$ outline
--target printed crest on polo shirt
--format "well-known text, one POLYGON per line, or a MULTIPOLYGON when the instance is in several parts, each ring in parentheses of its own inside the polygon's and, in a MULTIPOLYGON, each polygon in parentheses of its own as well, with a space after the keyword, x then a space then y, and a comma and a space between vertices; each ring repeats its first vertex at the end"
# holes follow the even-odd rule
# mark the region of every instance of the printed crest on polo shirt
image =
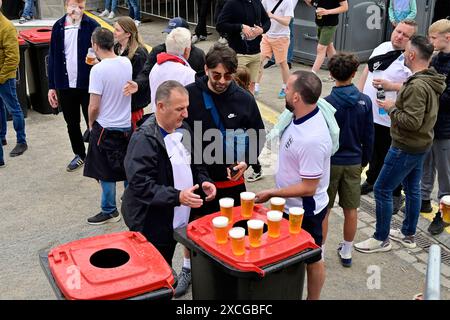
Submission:
POLYGON ((291 134, 285 144, 285 149, 288 150, 292 144, 294 140, 293 139, 292 135, 291 134))

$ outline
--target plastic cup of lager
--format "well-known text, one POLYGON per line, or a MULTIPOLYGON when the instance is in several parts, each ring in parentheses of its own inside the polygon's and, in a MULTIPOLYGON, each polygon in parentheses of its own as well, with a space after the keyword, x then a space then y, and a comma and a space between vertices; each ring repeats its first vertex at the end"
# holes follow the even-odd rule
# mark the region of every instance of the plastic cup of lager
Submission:
POLYGON ((276 238, 280 236, 281 221, 284 214, 280 211, 269 211, 268 213, 267 211, 268 231, 268 236, 274 238, 276 238))
POLYGON ((276 197, 274 197, 270 199, 270 209, 274 211, 279 211, 284 212, 284 208, 286 201, 284 198, 276 197))
POLYGON ((239 255, 243 255, 245 252, 245 229, 241 227, 237 227, 230 229, 228 233, 231 240, 231 246, 233 254, 239 256, 239 255))
POLYGON ((247 223, 249 239, 250 246, 255 247, 259 247, 261 244, 261 239, 263 231, 264 223, 262 220, 254 219, 250 220, 248 220, 247 223))
POLYGON ((219 200, 219 202, 221 215, 227 217, 229 221, 228 220, 229 224, 232 223, 233 219, 233 213, 232 215, 234 204, 234 199, 232 198, 223 198, 219 200))
POLYGON ((227 243, 228 239, 227 235, 228 225, 228 218, 223 216, 218 216, 220 217, 215 217, 212 221, 215 236, 216 240, 216 243, 220 244, 224 244, 227 243))
POLYGON ((444 222, 446 223, 450 223, 450 195, 446 195, 441 198, 442 210, 442 217, 444 222))
POLYGON ((291 207, 289 210, 289 232, 293 234, 297 234, 300 233, 301 229, 304 212, 304 209, 299 207, 291 207))
POLYGON ((88 51, 86 58, 86 64, 90 65, 94 65, 96 58, 95 52, 94 52, 93 48, 89 48, 88 51))
POLYGON ((251 218, 253 213, 255 194, 256 193, 250 192, 242 192, 241 194, 240 192, 241 204, 241 213, 242 217, 247 218, 251 218))

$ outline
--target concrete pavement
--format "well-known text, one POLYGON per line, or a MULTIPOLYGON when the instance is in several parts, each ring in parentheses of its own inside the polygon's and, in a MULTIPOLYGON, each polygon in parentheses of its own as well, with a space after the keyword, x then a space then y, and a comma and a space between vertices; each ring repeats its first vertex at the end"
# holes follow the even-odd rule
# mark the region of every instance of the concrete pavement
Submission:
MULTIPOLYGON (((37 252, 71 241, 95 235, 127 230, 123 222, 98 226, 87 225, 86 219, 99 211, 100 187, 94 180, 83 177, 81 171, 70 173, 65 171, 66 165, 73 157, 62 115, 43 115, 30 110, 26 123, 29 148, 25 155, 11 159, 8 154, 14 146, 15 138, 12 122, 8 123, 8 144, 4 150, 7 167, 0 170, 0 212, 2 216, 0 227, 0 251, 2 255, 0 262, 0 299, 55 299, 54 295, 39 265, 37 252)), ((327 276, 322 293, 322 299, 411 299, 413 295, 424 290, 427 251, 421 248, 407 250, 397 243, 391 252, 367 255, 354 252, 352 268, 341 268, 336 252, 337 245, 342 239, 343 211, 335 206, 330 217, 329 233, 325 253, 327 276)), ((266 69, 259 100, 262 104, 261 109, 267 127, 271 128, 278 113, 284 109, 284 101, 276 99, 282 79, 277 67, 266 69)), ((364 196, 359 218, 356 243, 373 234, 374 221, 373 200, 370 196, 364 196)), ((250 191, 257 191, 274 186, 273 170, 274 156, 270 150, 265 149, 261 158, 265 179, 246 185, 250 191)), ((166 26, 166 21, 155 19, 151 22, 142 24, 139 30, 147 44, 156 45, 164 41, 164 35, 160 31, 166 26)), ((429 237, 426 231, 429 222, 421 217, 418 232, 425 248, 428 241, 439 240, 442 249, 447 250, 450 246, 450 236, 445 232, 436 239, 429 237)), ((441 299, 450 299, 450 265, 442 263, 441 299)), ((215 33, 207 40, 197 44, 206 51, 218 37, 215 33)), ((178 246, 174 261, 174 268, 179 272, 182 262, 181 250, 178 246)), ((328 94, 332 84, 326 83, 322 95, 328 94)), ((294 63, 294 70, 308 68, 294 63)), ((119 185, 117 195, 121 195, 124 186, 119 185)), ((190 291, 183 299, 191 299, 190 291)), ((323 78, 327 72, 321 72, 323 78)))

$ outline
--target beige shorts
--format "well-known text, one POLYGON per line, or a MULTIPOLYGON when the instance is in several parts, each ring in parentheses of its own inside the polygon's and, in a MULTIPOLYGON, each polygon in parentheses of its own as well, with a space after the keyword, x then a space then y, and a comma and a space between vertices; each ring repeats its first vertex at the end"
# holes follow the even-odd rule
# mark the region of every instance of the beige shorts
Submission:
POLYGON ((275 59, 275 63, 279 63, 287 61, 287 56, 290 40, 288 37, 276 38, 271 38, 264 34, 260 45, 262 58, 271 58, 273 53, 275 59))
POLYGON ((260 59, 260 54, 258 53, 259 54, 249 55, 237 54, 238 62, 238 66, 240 67, 244 66, 248 68, 250 74, 251 82, 256 82, 259 71, 260 59))

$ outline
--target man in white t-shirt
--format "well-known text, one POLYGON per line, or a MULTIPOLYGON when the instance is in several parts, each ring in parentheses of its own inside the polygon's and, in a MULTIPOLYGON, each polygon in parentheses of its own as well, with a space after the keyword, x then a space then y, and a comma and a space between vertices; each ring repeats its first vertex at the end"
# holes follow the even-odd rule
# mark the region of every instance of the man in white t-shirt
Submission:
MULTIPOLYGON (((317 104, 322 88, 321 80, 312 72, 298 71, 289 76, 286 89, 286 108, 293 112, 294 118, 281 137, 279 153, 278 168, 276 175, 276 189, 263 190, 257 194, 256 202, 264 202, 273 197, 281 197, 286 198, 286 212, 293 207, 301 207, 305 210, 302 228, 311 234, 318 246, 322 246, 322 222, 326 214, 329 200, 327 192, 330 176, 330 163, 332 143, 327 124, 317 104)), ((321 255, 307 260, 308 294, 307 298, 311 300, 319 299, 321 290, 325 279, 325 267, 321 255)))
POLYGON ((89 117, 90 141, 84 169, 84 175, 99 180, 102 189, 101 206, 101 212, 88 219, 88 223, 95 225, 120 221, 120 216, 116 206, 116 182, 126 180, 123 163, 131 133, 131 96, 124 96, 122 89, 126 83, 132 79, 132 65, 127 57, 116 56, 113 50, 114 37, 112 32, 104 28, 97 28, 92 35, 92 47, 101 62, 94 66, 91 71, 89 85, 90 100, 88 109, 89 117))
MULTIPOLYGON (((404 51, 406 45, 412 35, 414 35, 417 29, 417 24, 413 21, 406 20, 398 24, 391 36, 391 40, 382 44, 375 48, 370 58, 369 63, 364 70, 358 85, 359 90, 368 95, 371 99, 374 124, 374 145, 373 156, 369 163, 369 168, 367 172, 367 179, 361 186, 361 194, 363 195, 373 191, 373 187, 383 165, 385 157, 391 144, 390 128, 391 122, 389 115, 377 104, 377 91, 385 90, 386 99, 391 99, 395 100, 397 93, 400 89, 405 81, 412 75, 411 71, 404 63, 404 55, 399 51, 404 51), (397 49, 398 54, 390 58, 385 55, 394 54, 397 49), (372 60, 372 71, 368 70, 372 60), (385 57, 385 59, 378 58, 385 57)), ((401 196, 401 185, 393 192, 394 198, 394 215, 400 208, 402 203, 401 196)))
POLYGON ((185 86, 194 82, 196 72, 192 69, 187 61, 189 59, 191 48, 191 34, 189 30, 183 27, 179 27, 174 29, 167 35, 165 43, 166 47, 166 52, 163 52, 157 55, 157 62, 152 69, 149 75, 149 79, 151 95, 151 110, 155 111, 156 104, 155 97, 159 85, 168 80, 175 80, 185 86))
POLYGON ((280 65, 283 84, 280 92, 278 96, 281 100, 285 98, 285 93, 286 83, 289 76, 289 68, 287 58, 290 41, 290 32, 289 25, 291 20, 294 16, 294 8, 291 0, 279 2, 279 0, 263 0, 262 3, 271 21, 270 29, 264 34, 261 43, 261 55, 259 73, 257 81, 255 85, 255 95, 259 94, 259 87, 263 73, 263 67, 265 64, 273 55, 276 63, 280 65))

